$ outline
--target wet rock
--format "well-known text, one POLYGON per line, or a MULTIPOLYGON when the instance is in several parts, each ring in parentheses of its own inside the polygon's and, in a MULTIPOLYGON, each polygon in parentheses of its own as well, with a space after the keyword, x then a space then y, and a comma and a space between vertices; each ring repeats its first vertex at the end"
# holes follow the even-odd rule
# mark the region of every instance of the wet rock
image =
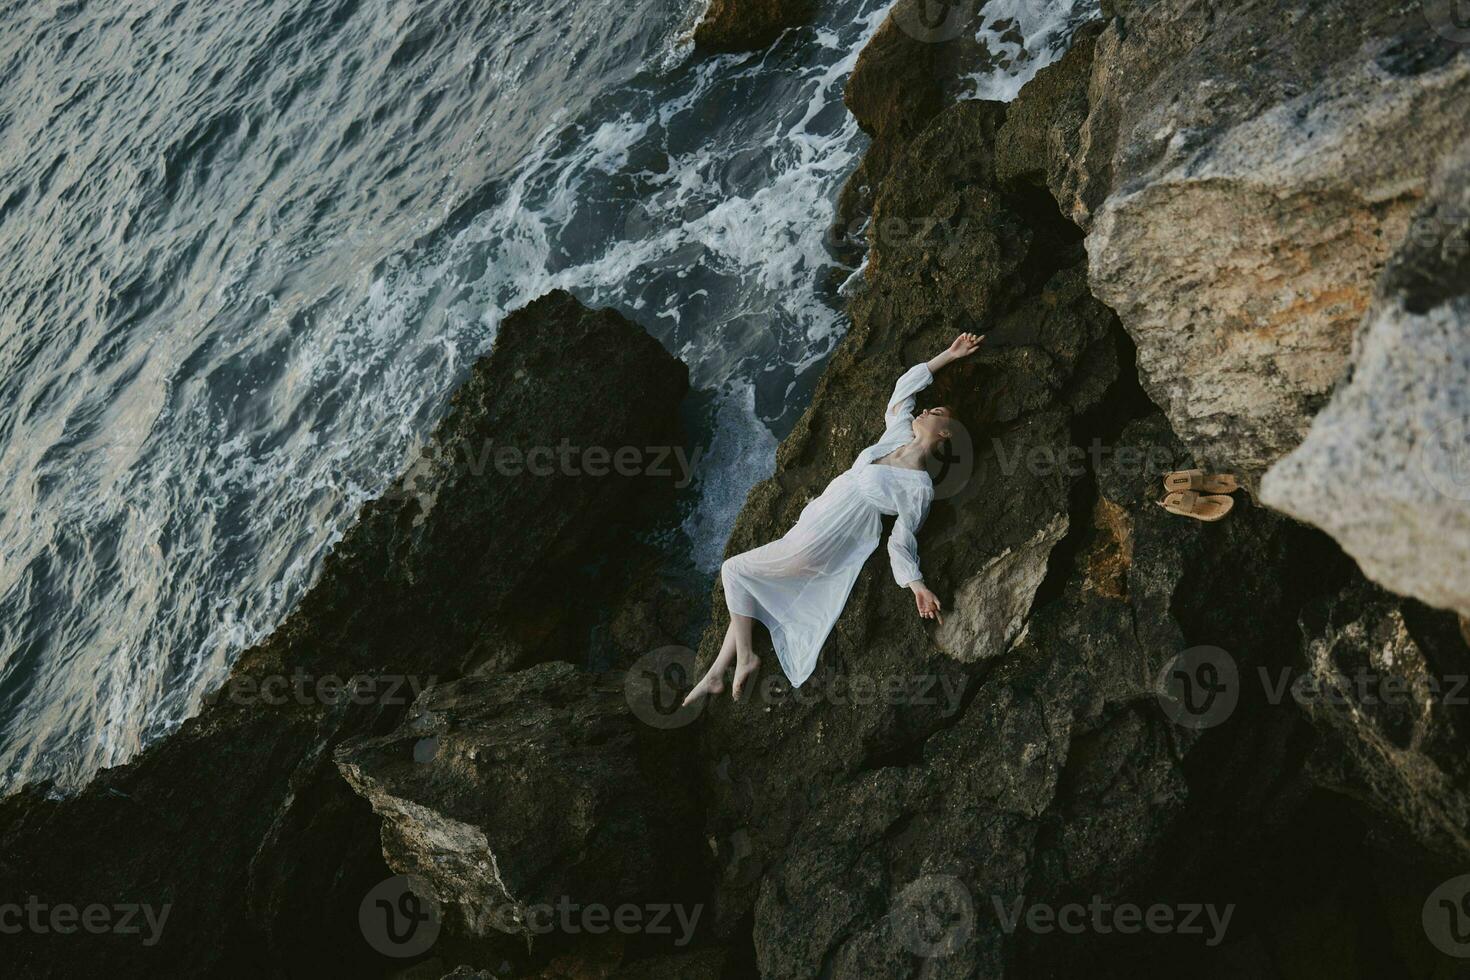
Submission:
POLYGON ((815 11, 815 0, 711 0, 694 32, 694 40, 699 47, 718 52, 749 51, 766 47, 788 29, 808 24, 815 11))
POLYGON ((844 102, 859 126, 874 139, 840 192, 835 221, 842 233, 837 240, 861 243, 860 231, 872 214, 874 198, 881 184, 912 142, 944 108, 952 103, 963 76, 974 69, 979 55, 973 38, 979 26, 978 4, 934 4, 921 0, 898 0, 889 10, 883 23, 861 52, 844 89, 844 102))
POLYGON ((1356 559, 1369 579, 1438 607, 1470 613, 1470 389, 1470 144, 1466 144, 1442 173, 1393 258, 1358 339, 1353 373, 1313 422, 1303 444, 1269 471, 1261 489, 1265 502, 1327 531, 1356 559))
POLYGON ((539 943, 568 938, 542 934, 535 907, 684 903, 698 895, 703 845, 678 731, 661 731, 640 722, 628 708, 621 674, 588 674, 565 663, 548 663, 507 675, 473 674, 425 693, 400 728, 389 735, 352 740, 336 749, 336 763, 347 781, 383 818, 383 853, 391 869, 426 880, 442 905, 446 922, 470 936, 525 935, 539 943))
POLYGON ((1110 156, 1114 145, 1109 140, 1096 149, 1084 142, 1091 134, 1087 127, 1090 106, 1089 95, 1097 37, 1104 28, 1102 20, 1079 28, 1068 51, 1055 63, 1040 70, 1011 104, 997 141, 997 170, 999 178, 1006 183, 1024 182, 1049 189, 1068 218, 1081 226, 1108 190, 1107 182, 1094 171, 1109 173, 1105 167, 1094 164, 1093 157, 1100 153, 1110 156))
POLYGON ((553 293, 505 319, 490 355, 476 363, 448 407, 427 452, 384 497, 367 504, 324 563, 318 581, 270 638, 240 656, 228 680, 193 718, 128 764, 105 771, 73 799, 49 800, 40 786, 0 801, 0 895, 55 904, 129 903, 171 908, 162 941, 144 946, 136 935, 77 936, 29 932, 5 938, 7 969, 19 975, 191 976, 233 974, 272 975, 284 963, 329 975, 382 973, 386 962, 363 941, 357 909, 370 889, 390 874, 382 858, 377 817, 342 779, 332 758, 336 745, 352 737, 392 730, 420 688, 449 679, 483 656, 484 638, 511 632, 509 662, 563 657, 580 618, 562 596, 579 593, 589 605, 616 606, 625 583, 616 564, 589 574, 580 556, 586 548, 617 555, 637 516, 668 498, 656 476, 574 473, 528 457, 534 448, 679 445, 677 407, 687 385, 685 369, 644 332, 612 311, 589 311, 566 293, 553 293), (500 466, 485 449, 513 449, 500 466))
MULTIPOLYGON (((1370 305, 1380 274, 1428 189, 1430 179, 1470 125, 1470 52, 1433 32, 1419 9, 1373 0, 1326 6, 1312 3, 1215 9, 1205 4, 1167 2, 1138 7, 1114 21, 1097 41, 1089 90, 1092 105, 1079 144, 1103 145, 1115 133, 1107 199, 1089 219, 1090 280, 1098 297, 1116 310, 1137 346, 1141 382, 1195 454, 1215 466, 1239 470, 1253 485, 1269 466, 1301 442, 1312 419, 1348 368, 1354 332, 1370 305)), ((1087 214, 1085 200, 1069 210, 1087 214)))

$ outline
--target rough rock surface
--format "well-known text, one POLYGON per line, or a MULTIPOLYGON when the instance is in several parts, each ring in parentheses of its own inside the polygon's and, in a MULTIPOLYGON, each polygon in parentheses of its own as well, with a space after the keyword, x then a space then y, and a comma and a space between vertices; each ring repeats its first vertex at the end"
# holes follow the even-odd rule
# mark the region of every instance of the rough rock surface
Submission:
POLYGON ((5 901, 172 904, 162 941, 147 947, 130 935, 79 936, 28 932, 5 938, 6 971, 18 976, 133 976, 280 975, 287 970, 360 975, 384 969, 359 932, 357 907, 370 888, 389 874, 381 856, 377 819, 341 778, 331 757, 335 745, 352 736, 383 731, 401 718, 417 686, 453 676, 484 656, 484 640, 509 620, 520 659, 537 639, 556 643, 575 620, 563 612, 561 629, 549 629, 543 590, 549 580, 596 603, 622 587, 616 568, 588 580, 580 552, 605 548, 627 530, 623 522, 661 481, 648 476, 540 475, 479 464, 484 446, 557 447, 565 436, 581 447, 679 445, 677 407, 687 383, 685 369, 642 330, 610 311, 589 312, 566 293, 553 293, 504 320, 492 353, 474 366, 435 433, 433 451, 383 498, 369 503, 326 561, 314 587, 270 639, 241 655, 228 682, 200 714, 125 766, 104 771, 75 798, 48 801, 41 786, 0 801, 0 896, 5 901), (319 693, 317 679, 359 677, 379 681, 375 693, 362 699, 319 693), (270 687, 272 704, 262 703, 260 684, 305 677, 301 697, 270 687))
MULTIPOLYGON (((1106 164, 1093 163, 1092 148, 1082 143, 1088 137, 1089 95, 1097 36, 1105 29, 1102 20, 1080 27, 1067 52, 1056 62, 1040 70, 1011 103, 997 142, 997 176, 1005 183, 1034 183, 1048 188, 1068 218, 1085 227, 1089 205, 1095 207, 1107 190, 1106 178, 1112 173, 1106 164)), ((1098 151, 1111 154, 1112 142, 1108 140, 1098 151)))
MULTIPOLYGON (((1131 341, 1154 342, 1092 298, 1078 241, 1155 244, 1168 233, 1205 255, 1215 244, 1188 241, 1222 212, 1183 206, 1197 188, 1186 167, 1239 167, 1270 138, 1301 142, 1277 106, 1314 107, 1336 126, 1312 145, 1381 146, 1427 112, 1431 146, 1403 156, 1416 183, 1387 192, 1382 159, 1351 160, 1371 196, 1292 184, 1276 216, 1298 223, 1265 230, 1241 250, 1308 241, 1320 216, 1343 274, 1366 254, 1381 267, 1391 243, 1374 245, 1373 230, 1404 223, 1462 108, 1443 105, 1443 47, 1419 30, 1420 48, 1379 42, 1416 26, 1401 12, 1312 5, 1328 36, 1280 30, 1274 6, 1167 2, 1111 4, 1116 16, 1030 84, 1012 106, 946 103, 946 56, 885 25, 859 63, 847 99, 876 140, 838 206, 848 216, 858 188, 871 210, 866 288, 849 305, 853 323, 800 423, 779 449, 775 475, 752 490, 729 543, 732 554, 776 537, 871 436, 893 376, 965 329, 987 332, 992 346, 930 396, 974 420, 972 476, 958 492, 941 494, 919 539, 924 578, 951 603, 944 627, 922 624, 876 555, 861 577, 808 685, 792 693, 768 657, 748 703, 715 702, 701 723, 707 823, 718 861, 717 926, 736 943, 749 934, 762 977, 1382 976, 1446 975, 1416 923, 1426 896, 1463 861, 1453 824, 1463 805, 1465 732, 1455 712, 1430 712, 1386 759, 1383 728, 1405 721, 1320 713, 1272 697, 1260 678, 1320 673, 1325 658, 1395 640, 1404 676, 1443 676, 1470 656, 1448 617, 1403 635, 1392 601, 1356 606, 1372 590, 1329 539, 1240 498, 1229 520, 1214 526, 1179 520, 1155 507, 1164 471, 1208 461, 1200 427, 1165 396, 1131 341), (1232 904, 1239 916, 1215 944, 1175 937, 1008 932, 1001 911, 1016 901, 1085 904, 1093 894, 1116 901, 1232 904), (1196 720, 1165 681, 1185 675, 1205 646, 1221 650, 1229 694, 1222 715, 1196 720), (1149 194, 1150 180, 1179 195, 1167 224, 1135 240, 1121 223, 1127 194, 1149 194), (1332 223, 1355 207, 1374 213, 1365 242, 1332 223), (1363 92, 1366 69, 1383 91, 1363 92), (1315 101, 1300 78, 1323 83, 1315 101)), ((1346 348, 1307 396, 1281 384, 1298 434, 1346 363, 1346 348)), ((1262 467, 1292 445, 1264 423, 1243 431, 1238 449, 1262 467)), ((1127 269, 1152 289, 1176 266, 1169 254, 1149 253, 1127 269)), ((1345 339, 1367 303, 1360 297, 1353 317, 1303 308, 1345 339)), ((1313 162, 1289 153, 1280 172, 1309 185, 1313 162)), ((700 650, 713 657, 726 623, 718 612, 700 650)), ((1157 292, 1149 300, 1166 313, 1195 299, 1157 292)), ((1227 357, 1200 353, 1204 379, 1227 357)), ((1370 295, 1377 270, 1351 281, 1370 295)))
POLYGON ((786 30, 806 24, 815 12, 815 0, 712 0, 695 29, 694 38, 697 45, 708 50, 724 52, 753 50, 766 47, 786 30))
POLYGON ((980 5, 971 3, 935 4, 925 0, 896 0, 877 31, 861 52, 844 89, 844 102, 864 132, 872 136, 872 143, 840 191, 835 222, 840 233, 833 236, 837 242, 861 242, 861 230, 870 218, 880 184, 911 143, 944 107, 952 103, 962 78, 986 56, 973 39, 980 25, 980 5))
MULTIPOLYGON (((763 976, 808 976, 850 939, 840 908, 874 915, 873 897, 895 885, 885 874, 843 897, 824 860, 804 861, 791 840, 828 808, 844 814, 865 814, 892 787, 855 799, 848 794, 866 771, 913 757, 927 737, 956 723, 982 662, 1006 652, 1047 573, 1052 550, 1067 528, 1075 475, 1062 464, 1074 427, 1118 385, 1120 333, 1112 316, 1086 291, 1078 230, 1061 219, 1049 197, 1000 189, 994 171, 994 135, 1005 114, 999 105, 970 102, 943 111, 909 147, 876 193, 867 287, 852 303, 853 325, 820 383, 812 406, 779 450, 776 476, 753 489, 732 536, 732 552, 784 533, 802 506, 876 436, 888 390, 902 369, 941 348, 961 329, 990 329, 996 345, 925 393, 931 403, 945 402, 976 424, 972 449, 954 465, 969 476, 932 514, 921 543, 925 579, 954 591, 960 611, 937 641, 913 614, 911 596, 893 585, 878 554, 860 579, 812 678, 797 699, 769 666, 758 684, 767 705, 711 706, 701 749, 709 764, 710 829, 725 868, 718 913, 726 929, 755 913, 757 954, 763 976), (1012 611, 1002 635, 975 630, 981 613, 959 597, 966 588, 1012 611), (843 710, 852 692, 901 680, 899 695, 843 710), (771 877, 785 853, 795 862, 779 887, 771 877), (792 792, 791 773, 801 773, 802 791, 792 792)), ((701 647, 712 657, 725 624, 719 617, 701 647)), ((850 976, 867 958, 856 946, 841 960, 850 976)), ((832 832, 861 848, 847 824, 832 832)), ((854 885, 870 868, 843 877, 842 887, 854 885)))
POLYGON ((1416 841, 1455 861, 1470 861, 1470 760, 1463 751, 1470 728, 1470 661, 1454 618, 1357 582, 1338 595, 1317 604, 1303 618, 1306 672, 1293 679, 1292 696, 1325 735, 1311 759, 1317 782, 1364 801, 1374 811, 1383 815, 1384 836, 1416 841))
POLYGON ((443 919, 470 935, 484 937, 495 931, 538 939, 538 922, 528 922, 528 908, 564 901, 613 908, 626 903, 691 903, 699 893, 704 848, 679 732, 646 726, 628 711, 622 676, 581 672, 568 663, 551 662, 506 675, 481 671, 432 689, 417 700, 407 720, 392 734, 353 740, 337 748, 336 763, 351 786, 383 817, 383 849, 390 868, 428 881, 444 910, 443 919))
POLYGON ((1314 421, 1304 443, 1269 471, 1261 489, 1265 502, 1327 531, 1355 558, 1370 578, 1397 592, 1470 616, 1470 379, 1470 146, 1467 142, 1441 175, 1386 272, 1383 286, 1357 340, 1353 374, 1314 421))
MULTIPOLYGON (((508 977, 1035 978, 1174 976, 1287 980, 1454 976, 1420 925, 1426 895, 1466 866, 1470 727, 1463 705, 1419 690, 1470 672, 1466 630, 1451 615, 1382 593, 1328 537, 1241 496, 1226 522, 1179 520, 1156 507, 1162 473, 1202 462, 1220 418, 1195 416, 1149 372, 1170 355, 1228 375, 1247 340, 1283 357, 1275 405, 1229 429, 1243 457, 1269 463, 1322 398, 1300 352, 1331 349, 1363 295, 1378 296, 1356 371, 1302 448, 1289 502, 1356 549, 1379 550, 1370 521, 1339 529, 1312 509, 1323 481, 1350 482, 1374 431, 1353 414, 1409 390, 1440 417, 1462 390, 1464 258, 1445 251, 1463 232, 1459 171, 1426 182, 1458 107, 1433 102, 1459 84, 1462 61, 1399 5, 1112 0, 1108 20, 1007 106, 950 100, 963 45, 916 37, 902 1, 859 62, 847 99, 876 140, 838 209, 870 217, 865 285, 850 301, 851 326, 767 479, 752 489, 730 541, 731 553, 774 539, 879 430, 893 380, 966 329, 987 334, 988 346, 922 397, 954 407, 968 430, 935 478, 940 495, 918 540, 925 577, 948 605, 943 626, 920 621, 878 552, 863 571, 809 682, 793 693, 769 655, 748 699, 711 702, 693 727, 662 731, 627 716, 617 681, 550 660, 606 661, 589 627, 622 649, 655 642, 691 610, 642 587, 660 559, 607 540, 647 481, 482 482, 452 462, 467 444, 666 444, 684 382, 681 368, 631 325, 557 297, 533 305, 461 392, 433 450, 346 538, 301 610, 236 669, 241 678, 291 669, 441 674, 410 711, 382 706, 217 707, 70 802, 0 801, 0 887, 65 900, 175 901, 179 927, 159 950, 106 946, 109 975, 384 971, 359 953, 355 902, 392 867, 427 880, 451 912, 437 955, 410 974, 508 977), (561 895, 604 903, 661 897, 669 889, 702 907, 701 949, 653 951, 640 937, 584 934, 521 945, 516 910, 561 895), (1015 903, 1086 904, 1232 907, 1231 924, 1216 936, 1007 928, 1015 903), (1228 325, 1284 309, 1307 326, 1190 352, 1150 326, 1202 301, 1168 294, 1174 276, 1213 297, 1228 325), (1404 124, 1395 111, 1426 117, 1402 184, 1385 183, 1388 153, 1314 163, 1303 150, 1369 152, 1404 124), (1424 195, 1439 231, 1399 248, 1390 231, 1424 195), (1392 342, 1440 344, 1419 388, 1392 342), (1136 283, 1123 322, 1092 293, 1088 276, 1105 289, 1136 283), (1235 283, 1177 263, 1204 261, 1227 241, 1235 283), (1281 694, 1282 676, 1346 693, 1327 701, 1281 694), (1192 241, 1233 214, 1256 223, 1215 241, 1192 241), (627 555, 599 579, 579 554, 627 555), (1398 248, 1383 284, 1354 277, 1398 248), (643 398, 596 397, 633 376, 643 398), (1280 199, 1258 199, 1260 173, 1282 181, 1280 199), (1414 692, 1406 702, 1375 699, 1400 682, 1414 692), (1252 174, 1268 138, 1289 142, 1252 174), (1362 185, 1332 184, 1341 165, 1362 185), (1366 668, 1372 688, 1344 687, 1366 668)), ((5 952, 36 976, 96 970, 96 949, 29 935, 5 952)), ((700 659, 713 658, 726 624, 718 585, 700 659)), ((1395 500, 1369 468, 1370 499, 1395 500)))
POLYGON ((1384 264, 1405 233, 1434 173, 1470 127, 1470 51, 1434 33, 1418 6, 1367 0, 1332 4, 1298 0, 1289 4, 1169 2, 1131 5, 1098 39, 1089 89, 1093 105, 1079 142, 1094 146, 1115 133, 1107 197, 1093 215, 1083 201, 1069 210, 1090 217, 1088 243, 1092 287, 1119 315, 1137 345, 1140 380, 1197 457, 1238 470, 1251 482, 1302 441, 1311 420, 1347 369, 1354 332, 1367 310, 1384 264))

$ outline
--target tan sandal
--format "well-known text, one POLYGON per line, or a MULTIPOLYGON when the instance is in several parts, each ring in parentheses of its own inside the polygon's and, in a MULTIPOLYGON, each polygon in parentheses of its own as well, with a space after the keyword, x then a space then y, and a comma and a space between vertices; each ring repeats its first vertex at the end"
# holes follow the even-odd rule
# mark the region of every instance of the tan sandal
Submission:
POLYGON ((1221 495, 1203 495, 1191 490, 1171 492, 1158 504, 1171 513, 1208 522, 1218 521, 1231 511, 1235 502, 1233 498, 1221 495))
POLYGON ((1226 494, 1234 492, 1239 488, 1236 478, 1229 474, 1208 474, 1201 468, 1168 473, 1164 479, 1165 491, 1194 491, 1209 494, 1226 494))

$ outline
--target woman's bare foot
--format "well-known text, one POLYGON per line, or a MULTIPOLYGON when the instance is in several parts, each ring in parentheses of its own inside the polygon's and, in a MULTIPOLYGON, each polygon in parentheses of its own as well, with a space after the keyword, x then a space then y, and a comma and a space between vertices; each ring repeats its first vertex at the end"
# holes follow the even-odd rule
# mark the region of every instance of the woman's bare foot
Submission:
POLYGON ((760 663, 760 658, 751 654, 743 664, 737 664, 734 675, 732 698, 739 701, 746 681, 758 670, 760 663))
POLYGON ((724 685, 722 675, 724 671, 716 671, 712 670, 705 675, 686 696, 682 703, 682 707, 687 707, 706 695, 714 696, 724 692, 724 685))

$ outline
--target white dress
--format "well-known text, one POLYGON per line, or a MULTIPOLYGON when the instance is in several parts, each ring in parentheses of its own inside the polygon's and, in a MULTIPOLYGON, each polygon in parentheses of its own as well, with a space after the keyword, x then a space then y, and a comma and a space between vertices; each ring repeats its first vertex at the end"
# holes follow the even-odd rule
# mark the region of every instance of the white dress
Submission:
POLYGON ((843 608, 862 567, 881 539, 881 515, 897 515, 887 544, 894 578, 904 588, 920 578, 915 535, 924 521, 934 495, 928 472, 873 462, 913 440, 914 395, 931 384, 934 376, 922 362, 900 377, 885 413, 886 430, 880 440, 862 451, 851 468, 833 480, 821 495, 805 506, 796 524, 782 539, 725 560, 721 571, 728 610, 759 620, 769 629, 780 665, 793 686, 799 686, 811 675, 820 650, 843 608))

